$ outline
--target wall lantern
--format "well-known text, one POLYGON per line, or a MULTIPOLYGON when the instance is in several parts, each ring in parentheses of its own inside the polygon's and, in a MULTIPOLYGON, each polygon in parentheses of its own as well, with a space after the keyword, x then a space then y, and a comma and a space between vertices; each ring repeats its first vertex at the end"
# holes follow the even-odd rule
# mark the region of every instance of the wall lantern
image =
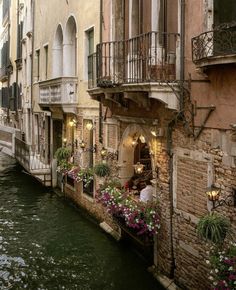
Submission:
POLYGON ((131 141, 132 147, 135 147, 138 143, 137 139, 138 141, 138 138, 137 133, 135 133, 132 139, 132 143, 131 141))
POLYGON ((154 128, 151 128, 150 133, 155 137, 157 137, 158 136, 156 128, 152 127, 154 128))
POLYGON ((100 152, 102 158, 105 158, 106 157, 108 152, 106 148, 102 147, 101 151, 100 152))
POLYGON ((137 162, 134 166, 133 164, 136 175, 137 174, 142 174, 143 172, 144 166, 145 165, 140 163, 140 162, 137 162))
POLYGON ((224 198, 220 198, 221 191, 222 190, 214 186, 209 187, 211 188, 207 188, 206 193, 208 197, 208 200, 212 202, 212 209, 216 209, 218 207, 223 205, 232 206, 236 207, 236 189, 233 189, 233 193, 224 198))
POLYGON ((142 135, 140 135, 139 138, 142 144, 143 142, 143 145, 146 141, 145 137, 142 135))
POLYGON ((213 202, 214 201, 219 200, 220 193, 220 189, 219 189, 214 186, 210 186, 212 187, 207 188, 206 193, 208 197, 208 200, 213 202))
POLYGON ((84 142, 83 139, 80 143, 80 148, 84 151, 82 152, 87 152, 96 153, 97 151, 97 145, 96 144, 91 147, 87 148, 86 147, 86 142, 84 142))
POLYGON ((69 126, 72 127, 76 126, 77 122, 75 119, 71 119, 69 122, 69 126))
POLYGON ((74 140, 74 129, 77 124, 77 121, 74 119, 70 119, 69 124, 69 125, 71 128, 71 142, 72 150, 72 154, 74 153, 74 149, 75 145, 74 140))
POLYGON ((150 133, 155 137, 163 137, 164 135, 164 129, 162 128, 158 128, 154 126, 152 128, 151 126, 150 133))
POLYGON ((67 143, 67 138, 63 138, 63 144, 65 148, 67 143))
POLYGON ((132 143, 132 147, 135 147, 137 144, 137 140, 133 139, 131 145, 132 143))
POLYGON ((80 147, 83 151, 85 149, 86 145, 86 143, 82 140, 80 143, 80 147))
POLYGON ((93 123, 90 121, 86 123, 85 128, 90 131, 93 129, 93 123))

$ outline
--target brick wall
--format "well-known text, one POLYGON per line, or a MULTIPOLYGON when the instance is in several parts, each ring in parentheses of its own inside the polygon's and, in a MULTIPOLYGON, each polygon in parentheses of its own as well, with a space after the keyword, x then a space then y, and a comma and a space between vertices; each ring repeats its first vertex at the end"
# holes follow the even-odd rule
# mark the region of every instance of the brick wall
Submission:
POLYGON ((106 223, 110 225, 115 231, 118 231, 118 227, 116 223, 114 223, 112 217, 107 213, 105 208, 100 204, 96 202, 96 200, 87 195, 82 192, 82 184, 80 183, 76 183, 74 188, 66 184, 65 185, 65 196, 73 201, 76 205, 80 206, 86 210, 93 216, 97 219, 98 222, 106 221, 106 223))
MULTIPOLYGON (((185 289, 208 289, 210 284, 208 278, 210 271, 205 262, 208 256, 209 244, 197 237, 196 230, 196 226, 199 218, 205 215, 208 211, 209 202, 207 202, 206 187, 214 183, 222 189, 222 197, 228 196, 231 192, 236 183, 235 178, 234 150, 236 144, 231 137, 230 132, 210 129, 204 130, 200 137, 195 141, 185 135, 181 128, 177 128, 173 133, 174 154, 175 158, 174 169, 174 217, 173 215, 174 234, 173 238, 174 242, 175 263, 176 267, 175 272, 175 279, 177 283, 185 289)), ((221 214, 229 218, 232 223, 232 239, 235 240, 236 236, 236 220, 235 218, 236 208, 227 206, 222 206, 216 209, 221 214)))

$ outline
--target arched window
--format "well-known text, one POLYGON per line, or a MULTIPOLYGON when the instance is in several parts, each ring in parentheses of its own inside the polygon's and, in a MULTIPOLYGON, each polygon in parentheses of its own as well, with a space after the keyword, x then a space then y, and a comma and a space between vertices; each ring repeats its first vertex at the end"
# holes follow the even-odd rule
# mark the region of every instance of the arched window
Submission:
POLYGON ((76 23, 74 17, 71 16, 68 20, 66 25, 64 42, 63 49, 63 75, 66 76, 76 76, 76 49, 77 51, 76 42, 76 34, 77 32, 76 27, 76 23))
POLYGON ((63 75, 63 34, 62 29, 60 24, 57 28, 57 29, 54 40, 52 51, 52 76, 53 78, 60 77, 63 75))

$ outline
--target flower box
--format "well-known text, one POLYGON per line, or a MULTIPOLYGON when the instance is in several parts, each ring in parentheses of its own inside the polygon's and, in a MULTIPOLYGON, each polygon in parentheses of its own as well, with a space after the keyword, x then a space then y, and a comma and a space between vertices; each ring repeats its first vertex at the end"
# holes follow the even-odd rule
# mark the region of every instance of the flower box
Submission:
POLYGON ((137 230, 127 226, 123 217, 118 217, 120 216, 113 215, 113 218, 115 221, 120 227, 122 231, 122 236, 127 235, 131 237, 133 239, 139 244, 144 247, 148 247, 153 246, 154 241, 152 236, 149 236, 145 234, 138 234, 137 230))

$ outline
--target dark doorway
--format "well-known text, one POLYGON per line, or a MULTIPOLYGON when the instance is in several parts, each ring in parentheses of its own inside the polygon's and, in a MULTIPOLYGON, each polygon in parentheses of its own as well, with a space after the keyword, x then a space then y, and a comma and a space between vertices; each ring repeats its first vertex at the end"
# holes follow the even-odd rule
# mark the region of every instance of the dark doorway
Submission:
POLYGON ((134 163, 135 165, 138 161, 139 162, 144 165, 143 173, 140 175, 141 179, 148 179, 152 178, 152 170, 150 153, 148 144, 146 143, 142 143, 139 138, 137 141, 138 142, 135 148, 134 153, 134 163))
POLYGON ((226 1, 218 0, 214 0, 214 26, 217 26, 224 23, 231 23, 236 21, 236 1, 234 0, 224 0, 226 1))
POLYGON ((45 119, 46 125, 45 124, 46 136, 46 158, 48 163, 50 162, 51 158, 51 128, 50 124, 51 118, 48 116, 46 116, 46 121, 45 119))
POLYGON ((53 122, 53 155, 54 155, 57 149, 61 147, 62 147, 62 132, 63 124, 62 120, 56 119, 54 119, 53 122))

